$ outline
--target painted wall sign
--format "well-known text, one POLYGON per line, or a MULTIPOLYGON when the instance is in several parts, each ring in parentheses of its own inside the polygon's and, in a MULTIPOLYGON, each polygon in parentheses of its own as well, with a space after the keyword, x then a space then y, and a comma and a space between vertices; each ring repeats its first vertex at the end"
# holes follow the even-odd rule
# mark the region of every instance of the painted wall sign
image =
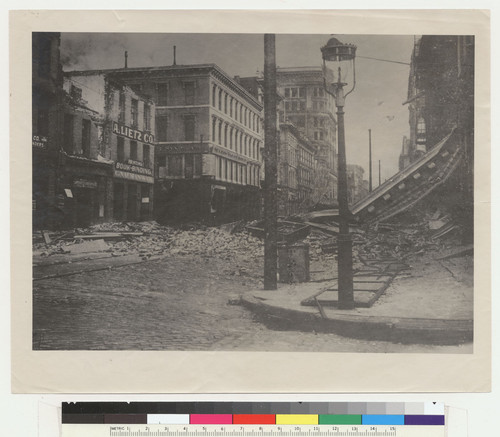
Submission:
POLYGON ((127 163, 115 162, 115 171, 114 176, 117 178, 132 180, 140 182, 150 183, 150 184, 154 183, 153 174, 152 169, 139 166, 133 165, 127 163))
POLYGON ((98 187, 97 181, 92 181, 84 179, 77 179, 73 181, 73 185, 74 187, 83 188, 87 188, 94 189, 98 187))
POLYGON ((115 134, 132 140, 141 142, 154 145, 154 137, 152 134, 135 129, 132 129, 131 127, 115 122, 113 122, 112 130, 115 134))
POLYGON ((155 149, 165 151, 169 154, 173 154, 196 153, 200 153, 200 154, 208 152, 208 145, 200 143, 190 143, 186 144, 171 144, 159 146, 162 149, 155 149))
POLYGON ((32 147, 37 149, 46 150, 48 145, 48 138, 44 136, 37 135, 33 135, 32 142, 32 147))

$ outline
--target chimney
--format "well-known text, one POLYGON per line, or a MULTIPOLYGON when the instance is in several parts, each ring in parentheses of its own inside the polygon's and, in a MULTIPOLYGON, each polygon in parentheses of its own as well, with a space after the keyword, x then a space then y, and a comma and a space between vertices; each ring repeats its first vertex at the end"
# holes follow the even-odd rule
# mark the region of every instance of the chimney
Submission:
POLYGON ((128 68, 128 51, 125 51, 124 54, 125 61, 125 65, 124 68, 128 68))
POLYGON ((176 47, 174 44, 173 49, 173 65, 176 66, 176 47))

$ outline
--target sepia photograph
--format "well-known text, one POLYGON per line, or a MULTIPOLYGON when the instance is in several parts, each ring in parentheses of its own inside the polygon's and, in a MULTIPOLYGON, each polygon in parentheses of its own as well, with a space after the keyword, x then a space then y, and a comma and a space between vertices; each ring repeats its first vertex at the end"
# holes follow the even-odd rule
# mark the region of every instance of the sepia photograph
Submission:
POLYGON ((12 391, 16 393, 140 393, 477 392, 489 390, 491 372, 490 161, 490 47, 488 10, 367 10, 55 11, 13 11, 10 15, 11 315, 12 391))
POLYGON ((473 352, 474 298, 474 35, 397 34, 118 33, 33 31, 32 36, 32 350, 250 351, 467 354, 473 352))

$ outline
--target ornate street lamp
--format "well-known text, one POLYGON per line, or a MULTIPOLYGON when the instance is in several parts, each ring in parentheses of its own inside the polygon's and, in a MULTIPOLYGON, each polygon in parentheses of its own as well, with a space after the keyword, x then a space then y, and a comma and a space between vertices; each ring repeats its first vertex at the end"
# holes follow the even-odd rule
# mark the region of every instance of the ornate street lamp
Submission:
POLYGON ((338 156, 338 173, 337 178, 338 184, 339 225, 338 244, 338 309, 354 309, 352 260, 352 239, 349 233, 349 223, 351 214, 348 205, 348 199, 344 120, 344 109, 345 98, 355 89, 355 64, 356 46, 351 44, 344 44, 335 38, 330 38, 325 46, 321 48, 323 63, 325 91, 334 97, 337 110, 338 156), (353 74, 352 87, 345 95, 343 87, 347 85, 346 81, 349 71, 353 74), (337 72, 337 80, 327 84, 328 65, 334 73, 337 72))

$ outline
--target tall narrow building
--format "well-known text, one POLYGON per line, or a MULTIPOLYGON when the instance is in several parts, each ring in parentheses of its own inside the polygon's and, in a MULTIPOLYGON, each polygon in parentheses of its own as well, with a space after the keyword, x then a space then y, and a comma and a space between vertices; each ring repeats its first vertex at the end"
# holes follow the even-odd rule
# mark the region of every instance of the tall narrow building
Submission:
POLYGON ((335 104, 333 97, 325 92, 324 87, 323 69, 319 67, 291 67, 291 68, 277 68, 277 81, 278 91, 283 97, 280 107, 280 121, 284 123, 291 123, 297 128, 301 135, 311 143, 315 151, 316 168, 314 176, 314 186, 312 204, 317 206, 330 207, 336 205, 337 189, 336 131, 335 104))

